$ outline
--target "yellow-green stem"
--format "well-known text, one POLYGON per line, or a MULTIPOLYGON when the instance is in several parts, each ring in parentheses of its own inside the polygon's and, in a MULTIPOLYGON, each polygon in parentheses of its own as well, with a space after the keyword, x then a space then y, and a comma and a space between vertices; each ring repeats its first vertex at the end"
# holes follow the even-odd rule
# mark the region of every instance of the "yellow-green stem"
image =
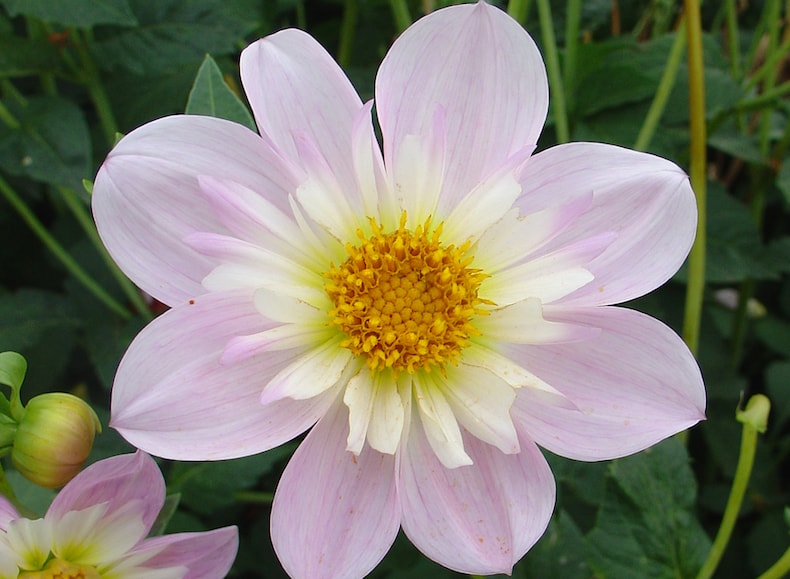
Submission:
POLYGON ((510 16, 523 25, 526 21, 529 10, 529 0, 509 0, 507 11, 510 16))
POLYGON ((754 460, 758 431, 753 425, 745 422, 743 427, 740 451, 735 477, 720 526, 706 561, 698 574, 696 579, 708 579, 713 576, 729 541, 741 507, 751 473, 754 460))
POLYGON ((0 177, 0 191, 25 222, 47 248, 80 283, 107 307, 124 319, 130 319, 131 313, 104 290, 71 256, 49 232, 30 209, 8 183, 0 177))
POLYGON ((576 83, 576 73, 577 51, 582 9, 582 4, 581 0, 568 0, 566 12, 565 49, 563 63, 563 86, 566 91, 566 105, 568 110, 574 111, 573 90, 576 83))
POLYGON ((112 108, 100 77, 98 69, 87 46, 88 31, 82 36, 74 31, 75 44, 80 60, 82 69, 80 76, 92 100, 108 145, 112 146, 115 142, 115 136, 119 131, 112 108))
POLYGON ((689 87, 690 145, 690 178, 697 202, 698 220, 696 237, 688 259, 688 282, 686 296, 683 329, 683 337, 691 351, 696 355, 698 350, 705 280, 706 208, 706 134, 704 68, 702 50, 702 35, 699 4, 698 0, 685 0, 685 17, 686 23, 689 87))
POLYGON ((553 26, 553 22, 549 0, 538 0, 537 3, 544 53, 551 91, 551 108, 553 112, 557 141, 561 143, 569 142, 570 137, 562 75, 560 68, 558 52, 553 26))
POLYGON ((790 548, 788 548, 777 562, 756 579, 780 579, 786 576, 790 571, 790 548))
POLYGON ((676 80, 686 44, 686 38, 685 17, 680 23, 657 90, 635 142, 634 149, 641 151, 647 150, 657 128, 676 80))

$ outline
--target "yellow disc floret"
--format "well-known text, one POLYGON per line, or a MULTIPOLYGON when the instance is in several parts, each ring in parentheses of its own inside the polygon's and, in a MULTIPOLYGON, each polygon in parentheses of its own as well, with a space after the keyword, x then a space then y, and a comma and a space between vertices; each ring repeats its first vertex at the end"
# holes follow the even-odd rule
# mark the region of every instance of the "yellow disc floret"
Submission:
POLYGON ((19 579, 100 579, 100 575, 93 566, 75 565, 57 558, 50 561, 42 571, 24 571, 19 574, 19 579))
POLYGON ((443 372, 446 362, 455 363, 460 351, 469 344, 469 338, 479 334, 472 324, 474 316, 487 313, 480 306, 492 303, 478 296, 478 289, 485 275, 478 270, 469 267, 473 259, 468 253, 470 244, 443 246, 440 241, 442 224, 431 230, 430 218, 412 231, 406 228, 405 212, 396 231, 385 234, 374 219, 370 219, 373 233, 368 237, 358 229, 359 245, 345 244, 348 259, 324 275, 327 280, 325 288, 335 307, 329 312, 331 325, 338 327, 347 337, 340 344, 358 356, 365 357, 367 366, 373 371, 388 369, 412 373, 421 369, 429 371, 436 365, 443 372))

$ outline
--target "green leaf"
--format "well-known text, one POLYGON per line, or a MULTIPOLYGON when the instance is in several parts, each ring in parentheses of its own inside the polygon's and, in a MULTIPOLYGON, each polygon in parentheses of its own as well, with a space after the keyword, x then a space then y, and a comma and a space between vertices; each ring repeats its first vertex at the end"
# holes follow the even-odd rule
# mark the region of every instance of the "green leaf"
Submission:
POLYGON ((92 151, 89 130, 80 108, 70 100, 52 96, 38 96, 30 99, 24 108, 13 110, 21 125, 16 129, 0 124, 0 167, 10 173, 25 176, 38 181, 56 185, 65 185, 76 190, 81 188, 82 179, 91 174, 92 151))
POLYGON ((137 22, 131 10, 127 0, 0 0, 0 4, 4 5, 11 16, 23 15, 33 17, 43 21, 81 28, 89 28, 98 24, 113 24, 125 26, 134 26, 137 22))
POLYGON ((177 70, 186 65, 200 62, 207 53, 218 55, 236 53, 239 41, 255 27, 254 10, 241 10, 248 5, 245 0, 192 0, 188 2, 177 0, 135 0, 131 4, 140 25, 134 29, 107 31, 96 35, 96 42, 90 47, 99 66, 111 70, 122 69, 140 75, 177 70))
POLYGON ((784 160, 778 172, 776 180, 776 185, 782 193, 787 205, 790 206, 790 157, 784 160))
POLYGON ((235 493, 253 486, 259 477, 269 472, 279 462, 293 452, 293 446, 285 445, 260 454, 238 459, 212 462, 180 463, 175 464, 168 478, 170 482, 169 492, 181 492, 181 502, 195 512, 206 515, 231 505, 235 502, 235 493))
POLYGON ((0 384, 4 384, 9 386, 13 389, 19 389, 23 382, 27 368, 27 363, 24 357, 16 352, 7 351, 0 353, 0 384))
POLYGON ((256 131, 255 123, 249 111, 239 98, 224 81, 222 74, 216 63, 210 55, 206 55, 196 77, 187 103, 185 112, 189 114, 204 115, 231 120, 256 131))
POLYGON ((771 401, 772 412, 769 416, 769 426, 773 429, 778 432, 783 424, 790 418, 790 362, 784 361, 774 363, 768 366, 765 377, 767 393, 771 401))
POLYGON ((589 579, 593 575, 586 561, 584 540, 581 532, 575 522, 564 510, 560 510, 552 519, 546 532, 538 542, 528 553, 524 560, 517 565, 517 569, 522 571, 520 576, 527 577, 538 577, 572 579, 589 579))
POLYGON ((9 34, 1 33, 0 38, 0 77, 10 77, 31 75, 46 71, 54 71, 60 62, 56 46, 43 40, 24 38, 9 34))
POLYGON ((598 517, 597 525, 587 536, 591 566, 609 579, 694 577, 704 561, 710 545, 710 541, 695 516, 696 482, 690 467, 686 448, 678 440, 670 439, 637 455, 616 461, 611 464, 612 483, 598 517))

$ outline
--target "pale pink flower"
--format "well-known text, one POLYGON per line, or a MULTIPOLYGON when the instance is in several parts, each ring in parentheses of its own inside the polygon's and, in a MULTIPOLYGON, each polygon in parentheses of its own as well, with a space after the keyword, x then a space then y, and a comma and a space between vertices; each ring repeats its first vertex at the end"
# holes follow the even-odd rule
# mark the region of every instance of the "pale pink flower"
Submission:
POLYGON ((208 532, 184 533, 146 538, 165 500, 165 484, 157 465, 150 456, 139 451, 134 454, 119 455, 94 463, 76 476, 56 496, 42 519, 23 518, 4 497, 0 496, 0 579, 15 579, 19 577, 83 577, 87 579, 218 579, 226 576, 234 560, 238 544, 237 527, 227 527, 208 532))
POLYGON ((100 234, 116 261, 142 289, 173 308, 142 330, 120 364, 113 392, 111 424, 130 442, 154 454, 176 459, 225 459, 266 451, 311 429, 284 471, 274 499, 271 528, 275 549, 289 575, 306 578, 363 576, 386 554, 400 527, 422 552, 443 565, 467 573, 507 572, 544 532, 556 499, 553 477, 537 445, 573 459, 602 460, 634 453, 701 420, 706 400, 698 366, 678 336, 657 319, 611 305, 643 295, 665 282, 683 262, 694 237, 697 211, 686 174, 668 160, 612 146, 588 143, 565 144, 532 155, 547 113, 548 93, 544 66, 534 42, 518 24, 496 8, 480 3, 442 9, 416 22, 395 41, 377 74, 375 104, 383 142, 380 149, 371 122, 372 101, 363 105, 347 78, 315 40, 299 30, 284 30, 252 44, 241 55, 241 77, 261 135, 215 117, 176 116, 158 120, 133 131, 110 153, 95 181, 93 207, 100 234))

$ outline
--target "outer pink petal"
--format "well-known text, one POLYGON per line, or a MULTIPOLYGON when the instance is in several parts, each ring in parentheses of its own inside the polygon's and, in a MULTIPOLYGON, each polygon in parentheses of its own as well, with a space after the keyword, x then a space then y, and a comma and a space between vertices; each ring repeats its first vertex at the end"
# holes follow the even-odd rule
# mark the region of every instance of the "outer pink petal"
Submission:
POLYGON ((437 108, 444 108, 447 130, 446 175, 444 181, 441 214, 446 214, 481 180, 497 169, 517 150, 536 143, 544 122, 548 105, 548 88, 545 70, 540 54, 534 42, 520 25, 500 10, 481 2, 474 5, 461 5, 439 10, 417 21, 398 38, 383 61, 376 80, 376 104, 384 142, 385 159, 389 168, 393 168, 400 144, 408 134, 430 134, 437 108))
POLYGON ((114 511, 123 507, 133 501, 139 501, 145 532, 149 530, 165 501, 165 484, 159 468, 151 457, 140 451, 133 454, 119 455, 102 460, 91 465, 81 472, 64 487, 56 496, 47 511, 46 518, 55 520, 63 517, 67 512, 81 510, 105 502, 110 503, 104 517, 110 517, 114 511))
POLYGON ((639 451, 704 419, 705 392, 700 371, 692 355, 676 333, 659 321, 636 311, 613 307, 558 310, 546 308, 547 316, 557 320, 589 325, 603 329, 600 336, 581 343, 526 347, 511 347, 510 356, 568 397, 580 410, 550 405, 527 388, 520 389, 512 411, 514 417, 537 443, 557 454, 577 460, 602 460, 620 457, 639 451))
POLYGON ((395 539, 400 524, 400 513, 395 484, 395 456, 377 452, 366 445, 358 457, 346 450, 348 431, 348 413, 344 404, 338 403, 313 429, 292 457, 281 478, 276 491, 271 516, 271 535, 275 550, 286 571, 295 579, 315 579, 345 577, 364 577, 382 559, 395 539))
POLYGON ((542 250, 546 252, 602 232, 616 232, 618 238, 600 255, 584 267, 595 275, 596 280, 562 299, 561 303, 577 305, 599 305, 619 303, 645 294, 667 281, 679 268, 689 251, 695 235, 697 213, 694 196, 686 174, 674 164, 659 157, 610 145, 591 143, 571 143, 550 148, 532 157, 521 174, 522 196, 516 203, 524 214, 572 200, 579 196, 594 193, 591 207, 542 250))
POLYGON ((8 524, 13 520, 20 518, 20 515, 13 505, 4 497, 0 495, 0 531, 6 531, 8 528, 8 524))
POLYGON ((410 540, 426 555, 442 565, 463 573, 478 574, 510 573, 513 566, 545 531, 553 510, 555 498, 554 480, 548 465, 536 445, 520 433, 521 452, 507 455, 467 434, 464 438, 465 447, 473 461, 472 465, 447 470, 439 462, 424 436, 421 428, 413 427, 403 456, 399 488, 403 512, 403 528, 410 540))
POLYGON ((243 51, 240 63, 242 82, 260 131, 294 162, 299 158, 294 138, 304 135, 316 146, 346 191, 355 191, 356 180, 353 169, 351 139, 355 116, 362 106, 359 97, 345 74, 318 42, 301 30, 289 29, 277 33, 255 42, 243 51))
POLYGON ((141 553, 162 551, 145 562, 143 567, 155 569, 178 567, 185 567, 189 569, 183 579, 218 579, 226 576, 232 565, 238 549, 238 529, 234 526, 206 532, 184 533, 161 536, 144 541, 129 554, 133 556, 141 553))
POLYGON ((100 236, 113 257, 132 280, 148 293, 170 306, 205 292, 199 283, 217 262, 200 254, 183 242, 185 236, 195 231, 227 232, 197 183, 200 175, 233 181, 261 194, 282 211, 290 212, 287 195, 295 191, 296 183, 283 160, 256 134, 240 125, 219 119, 194 116, 176 116, 157 120, 130 133, 112 150, 97 174, 92 197, 93 210, 100 236))
POLYGON ((118 369, 112 394, 112 425, 131 443, 158 456, 182 460, 218 460, 254 454, 282 444, 309 428, 327 409, 337 392, 331 391, 306 401, 286 399, 262 406, 259 401, 264 385, 299 354, 299 350, 264 352, 226 364, 219 362, 226 345, 234 336, 251 334, 273 327, 255 310, 251 295, 236 292, 204 295, 187 304, 174 308, 153 321, 133 341, 118 369))

